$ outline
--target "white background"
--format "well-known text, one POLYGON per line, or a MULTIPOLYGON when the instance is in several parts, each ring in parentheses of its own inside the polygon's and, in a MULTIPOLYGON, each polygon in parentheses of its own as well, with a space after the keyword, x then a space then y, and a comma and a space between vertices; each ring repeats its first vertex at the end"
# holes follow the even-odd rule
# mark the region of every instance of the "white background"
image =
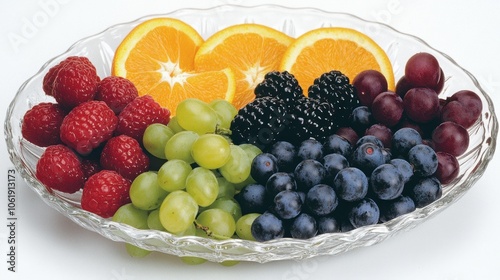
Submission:
MULTIPOLYGON (((500 162, 498 154, 491 162, 485 174, 466 195, 439 215, 410 231, 398 235, 375 246, 359 249, 335 256, 318 257, 304 261, 282 261, 263 264, 243 263, 230 268, 209 262, 198 266, 187 266, 175 257, 154 253, 143 259, 134 259, 128 256, 123 246, 78 226, 48 206, 18 178, 17 203, 17 273, 7 272, 7 169, 14 167, 8 159, 4 141, 1 141, 0 232, 0 279, 104 279, 108 280, 157 279, 366 279, 500 279, 498 260, 500 255, 500 187, 495 170, 499 170, 500 162)), ((499 1, 415 1, 393 0, 363 1, 265 1, 195 1, 191 0, 173 1, 100 1, 94 0, 80 1, 66 0, 12 1, 0 0, 0 69, 1 115, 3 121, 8 104, 21 84, 35 73, 49 59, 63 52, 78 39, 97 33, 114 24, 133 20, 148 14, 164 13, 185 7, 209 7, 225 3, 242 5, 271 3, 297 7, 315 7, 330 11, 350 12, 366 19, 387 23, 401 31, 421 37, 432 46, 448 54, 477 77, 496 105, 500 107, 500 70, 499 1), (23 28, 36 22, 36 30, 23 36, 23 28), (20 44, 11 41, 13 34, 25 38, 20 44)))

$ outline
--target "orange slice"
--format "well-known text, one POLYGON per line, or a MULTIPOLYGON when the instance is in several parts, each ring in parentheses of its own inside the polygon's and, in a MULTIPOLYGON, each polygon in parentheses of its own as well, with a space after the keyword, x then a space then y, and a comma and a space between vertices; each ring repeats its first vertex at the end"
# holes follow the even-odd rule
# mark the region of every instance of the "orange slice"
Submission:
POLYGON ((195 67, 198 71, 217 70, 228 67, 232 69, 235 74, 236 80, 236 92, 232 103, 237 108, 241 108, 255 98, 254 87, 263 80, 266 73, 278 69, 283 54, 294 39, 279 31, 266 26, 255 24, 239 24, 228 27, 217 32, 208 38, 200 47, 195 57, 195 67))
POLYGON ((334 70, 339 70, 349 78, 351 82, 357 74, 365 70, 373 69, 379 71, 386 77, 389 89, 394 91, 395 85, 395 80, 391 62, 383 49, 373 40, 368 36, 358 31, 352 29, 332 27, 333 28, 319 28, 305 33, 297 38, 289 47, 283 56, 280 68, 281 71, 288 71, 294 75, 298 81, 306 95, 309 87, 321 74, 334 70))
POLYGON ((219 71, 196 72, 194 66, 194 57, 204 40, 194 28, 182 21, 171 18, 154 18, 141 23, 128 33, 116 50, 112 64, 112 75, 125 77, 134 83, 140 95, 150 94, 161 106, 168 108, 174 116, 178 103, 187 98, 194 97, 208 102, 217 99, 225 99, 232 102, 235 89, 234 75, 230 69, 216 69, 219 71))

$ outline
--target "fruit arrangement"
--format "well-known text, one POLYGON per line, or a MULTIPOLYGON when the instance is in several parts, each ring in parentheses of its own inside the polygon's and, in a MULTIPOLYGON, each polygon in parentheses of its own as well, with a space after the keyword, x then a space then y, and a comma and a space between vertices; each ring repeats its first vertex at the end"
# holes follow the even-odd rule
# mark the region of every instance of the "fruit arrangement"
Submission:
MULTIPOLYGON (((69 57, 47 72, 42 89, 56 101, 38 104, 26 113, 22 124, 23 138, 46 149, 37 165, 37 178, 49 189, 67 193, 82 192, 81 208, 101 216, 139 228, 166 231, 179 236, 193 235, 221 239, 235 238, 263 241, 285 237, 305 239, 324 233, 345 232, 368 225, 385 222, 427 205, 440 198, 442 191, 459 173, 458 158, 468 149, 468 130, 479 119, 482 109, 481 99, 474 92, 464 89, 445 99, 439 98, 447 77, 437 60, 429 53, 418 53, 407 60, 404 76, 396 83, 389 60, 370 38, 368 45, 360 45, 367 36, 353 30, 330 28, 314 30, 294 39, 269 28, 252 24, 229 27, 205 41, 184 23, 171 19, 154 19, 133 30, 116 51, 111 77, 99 78, 91 62, 86 57, 69 57), (143 67, 146 74, 151 66, 141 54, 139 39, 149 40, 145 29, 153 29, 165 26, 180 34, 190 47, 181 44, 176 47, 189 53, 179 55, 178 64, 164 62, 162 70, 170 71, 171 80, 139 74, 136 67, 143 67), (226 53, 244 39, 252 49, 255 41, 273 50, 268 65, 262 61, 258 72, 247 63, 235 63, 232 58, 241 58, 255 51, 234 55, 226 53), (367 53, 336 54, 348 60, 317 62, 325 59, 324 48, 339 47, 326 43, 339 38, 355 43, 367 53), (361 64, 353 63, 353 55, 358 58, 371 55, 377 58, 361 64), (309 44, 312 39, 323 44, 309 44)), ((145 256, 149 251, 127 244, 127 250, 134 256, 145 256)), ((184 257, 186 263, 200 263, 203 259, 184 257)))

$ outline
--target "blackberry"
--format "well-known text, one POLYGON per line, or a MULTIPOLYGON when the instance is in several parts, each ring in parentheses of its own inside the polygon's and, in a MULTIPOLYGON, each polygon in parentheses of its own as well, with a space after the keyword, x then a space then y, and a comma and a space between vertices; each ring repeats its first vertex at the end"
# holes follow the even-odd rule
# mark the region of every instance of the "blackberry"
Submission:
POLYGON ((257 85, 254 91, 256 98, 264 97, 269 96, 281 99, 285 102, 287 106, 289 105, 293 106, 298 100, 304 97, 303 91, 295 77, 290 73, 286 71, 282 72, 276 71, 271 71, 266 74, 263 81, 257 85))
POLYGON ((335 110, 335 117, 343 122, 343 126, 354 108, 358 107, 360 104, 356 88, 349 82, 349 78, 339 71, 333 70, 323 74, 314 81, 314 84, 309 87, 308 92, 308 97, 324 101, 329 102, 335 110))
POLYGON ((289 116, 287 120, 289 122, 287 131, 282 135, 284 140, 290 141, 296 144, 299 144, 306 139, 313 138, 321 142, 334 133, 339 126, 334 120, 334 110, 330 104, 326 102, 322 102, 318 100, 309 98, 302 98, 294 107, 289 109, 289 116))
POLYGON ((236 144, 240 144, 247 143, 255 145, 263 150, 274 143, 279 136, 285 129, 286 109, 283 101, 279 99, 267 96, 269 97, 265 97, 257 98, 238 111, 238 113, 233 120, 230 127, 232 141, 236 144))

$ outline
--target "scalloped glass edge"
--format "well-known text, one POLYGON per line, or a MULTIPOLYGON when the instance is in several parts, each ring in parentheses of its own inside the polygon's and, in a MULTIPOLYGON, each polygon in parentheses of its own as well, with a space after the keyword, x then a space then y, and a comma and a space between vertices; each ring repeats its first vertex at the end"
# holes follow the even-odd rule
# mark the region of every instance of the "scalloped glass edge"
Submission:
POLYGON ((459 65, 447 55, 433 48, 417 37, 399 32, 388 25, 364 20, 351 14, 327 12, 322 10, 309 8, 290 8, 274 5, 246 6, 223 5, 206 9, 182 9, 164 14, 149 15, 127 23, 123 23, 112 26, 99 33, 76 42, 67 51, 45 63, 39 71, 22 85, 8 108, 5 123, 5 136, 10 159, 29 187, 37 193, 43 201, 79 225, 114 241, 129 243, 145 249, 180 256, 196 256, 215 262, 230 260, 264 262, 293 259, 297 260, 323 255, 336 255, 356 248, 374 245, 396 234, 413 228, 437 214, 462 197, 483 174, 495 151, 498 125, 492 101, 473 75, 459 65), (232 24, 248 22, 265 24, 295 37, 313 28, 329 26, 341 26, 353 28, 365 32, 384 48, 391 59, 397 79, 401 76, 403 63, 412 54, 418 51, 426 51, 434 54, 440 62, 447 78, 444 91, 441 96, 448 96, 462 88, 472 90, 480 95, 484 106, 481 118, 469 131, 471 138, 470 146, 466 153, 459 158, 461 169, 459 177, 453 182, 443 187, 443 195, 440 199, 425 207, 382 224, 367 226, 343 233, 322 234, 307 240, 286 238, 264 242, 247 241, 239 239, 217 240, 192 236, 178 237, 168 233, 154 230, 140 230, 102 218, 79 208, 78 200, 80 194, 69 195, 48 190, 34 177, 36 162, 43 150, 22 139, 20 131, 22 116, 27 109, 42 101, 52 101, 41 91, 41 82, 46 71, 67 56, 87 54, 95 65, 101 77, 108 75, 113 53, 121 38, 138 23, 151 18, 160 16, 173 17, 191 24, 205 38, 219 29, 232 24), (88 51, 91 45, 98 49, 97 53, 88 51))

